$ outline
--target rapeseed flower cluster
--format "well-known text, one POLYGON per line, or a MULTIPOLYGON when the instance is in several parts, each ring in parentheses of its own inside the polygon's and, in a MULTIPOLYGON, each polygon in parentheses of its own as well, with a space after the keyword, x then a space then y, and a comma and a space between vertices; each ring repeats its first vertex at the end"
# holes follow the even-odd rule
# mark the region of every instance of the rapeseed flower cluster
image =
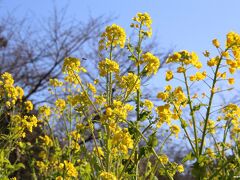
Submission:
POLYGON ((175 135, 176 135, 177 138, 180 131, 180 127, 176 125, 172 125, 170 128, 171 132, 175 135))
POLYGON ((59 166, 59 168, 60 170, 65 172, 68 178, 76 178, 78 177, 78 173, 76 169, 72 163, 65 160, 64 163, 60 163, 59 166))
POLYGON ((32 110, 33 110, 33 105, 31 101, 25 101, 24 103, 26 111, 29 112, 32 110))
POLYGON ((214 57, 207 61, 207 65, 211 67, 213 66, 217 66, 218 62, 219 64, 220 58, 221 57, 217 56, 215 57, 214 57))
POLYGON ((118 74, 119 72, 119 65, 116 61, 108 59, 107 57, 105 60, 100 61, 98 65, 99 71, 100 76, 105 76, 109 73, 114 73, 118 74))
POLYGON ((136 13, 138 14, 134 17, 133 18, 134 24, 133 22, 130 26, 134 28, 140 28, 142 34, 147 36, 150 37, 151 37, 152 33, 152 27, 151 29, 152 20, 149 14, 147 13, 136 13), (146 26, 147 29, 145 30, 144 31, 143 26, 146 26))
POLYGON ((121 88, 125 89, 127 94, 129 94, 131 92, 136 92, 139 88, 140 90, 140 81, 139 77, 135 74, 131 72, 126 75, 117 77, 118 82, 118 86, 121 88))
POLYGON ((1 75, 0 84, 0 99, 3 101, 5 101, 5 105, 8 107, 10 107, 16 104, 16 101, 19 100, 21 101, 23 97, 24 93, 23 89, 21 87, 17 86, 15 88, 14 84, 14 80, 11 74, 7 72, 6 72, 1 75))
POLYGON ((26 137, 26 131, 32 132, 34 127, 37 127, 38 119, 37 120, 36 116, 32 115, 28 116, 26 115, 22 117, 22 116, 18 114, 16 115, 12 115, 11 118, 11 123, 13 127, 12 130, 13 131, 19 135, 21 137, 26 137))
POLYGON ((101 172, 100 176, 102 180, 117 180, 116 176, 112 173, 110 172, 101 172))
POLYGON ((121 49, 122 48, 123 48, 125 44, 126 38, 126 34, 124 29, 119 26, 115 24, 106 27, 105 32, 102 33, 101 38, 99 42, 99 49, 100 51, 104 49, 108 49, 110 47, 115 47, 119 45, 121 49))
MULTIPOLYGON (((106 116, 107 116, 109 120, 116 121, 117 119, 121 120, 119 121, 126 120, 129 113, 129 112, 133 110, 135 108, 131 105, 126 103, 126 104, 121 102, 121 101, 114 100, 113 103, 112 107, 107 107, 106 110, 106 116)), ((103 119, 105 119, 105 116, 102 116, 103 119)))
POLYGON ((238 133, 239 135, 240 131, 240 107, 238 105, 234 104, 230 104, 226 106, 222 111, 224 115, 222 118, 223 120, 231 122, 232 126, 232 136, 234 136, 236 135, 236 138, 238 133))
MULTIPOLYGON (((78 74, 76 73, 82 72, 86 72, 86 69, 82 67, 81 66, 80 60, 77 58, 72 57, 68 57, 64 59, 64 61, 62 71, 66 75, 64 79, 67 82, 75 84, 78 84, 81 80, 78 74)), ((61 82, 57 82, 55 79, 54 83, 52 80, 53 85, 61 85, 61 82)))
POLYGON ((65 109, 66 105, 66 103, 64 99, 57 99, 55 103, 56 108, 61 112, 65 109))
POLYGON ((43 135, 45 136, 39 136, 39 138, 42 142, 43 146, 49 147, 53 146, 53 142, 49 136, 47 135, 43 135))
MULTIPOLYGON (((79 59, 72 57, 68 57, 64 59, 64 62, 62 70, 64 73, 68 73, 72 74, 73 71, 80 72, 81 68, 80 66, 81 64, 79 59)), ((56 82, 58 85, 58 81, 57 83, 55 79, 54 83, 52 79, 50 82, 51 84, 51 82, 55 84, 56 82)))
POLYGON ((144 105, 150 112, 154 107, 154 106, 153 102, 147 99, 145 99, 144 104, 144 105))
POLYGON ((59 87, 63 85, 63 82, 60 81, 56 78, 52 79, 49 80, 49 85, 55 87, 59 87))
POLYGON ((143 60, 142 61, 145 65, 144 70, 145 70, 147 75, 149 76, 153 74, 156 74, 160 66, 160 60, 155 56, 149 52, 148 52, 142 55, 142 57, 143 60))
POLYGON ((202 71, 204 72, 196 72, 196 74, 189 77, 190 81, 197 81, 204 80, 205 79, 207 75, 206 71, 202 71))
POLYGON ((39 116, 42 116, 48 118, 51 114, 51 110, 49 106, 43 105, 45 106, 40 106, 38 110, 39 110, 39 116))
POLYGON ((161 127, 164 122, 165 122, 170 125, 171 123, 172 113, 170 109, 170 105, 168 104, 163 104, 165 105, 158 106, 156 110, 157 110, 158 116, 160 117, 157 125, 159 127, 161 127))
POLYGON ((167 71, 166 74, 166 79, 165 77, 166 81, 170 81, 172 78, 173 80, 173 77, 174 75, 172 71, 167 71))
POLYGON ((185 107, 187 99, 187 98, 183 91, 182 87, 179 86, 177 87, 172 91, 172 87, 168 85, 168 86, 165 87, 165 91, 164 92, 160 92, 157 94, 157 98, 158 98, 164 101, 165 102, 174 104, 177 107, 181 106, 185 107))
MULTIPOLYGON (((167 64, 172 63, 176 63, 181 65, 180 67, 184 68, 184 66, 191 65, 192 65, 198 69, 200 69, 202 67, 202 63, 200 62, 196 53, 195 52, 191 52, 191 53, 185 50, 179 52, 177 52, 172 55, 169 56, 166 62, 167 64)), ((181 71, 183 71, 182 69, 181 71)))
POLYGON ((112 142, 113 146, 115 151, 119 153, 119 152, 124 154, 127 155, 129 149, 133 149, 133 145, 134 143, 127 129, 123 129, 119 127, 116 127, 116 128, 113 133, 112 142))
POLYGON ((240 69, 240 35, 238 33, 234 32, 229 32, 227 35, 226 42, 226 46, 227 50, 222 52, 226 54, 226 62, 229 68, 229 72, 232 74, 238 69, 240 69), (229 56, 229 53, 232 53, 232 56, 229 56))

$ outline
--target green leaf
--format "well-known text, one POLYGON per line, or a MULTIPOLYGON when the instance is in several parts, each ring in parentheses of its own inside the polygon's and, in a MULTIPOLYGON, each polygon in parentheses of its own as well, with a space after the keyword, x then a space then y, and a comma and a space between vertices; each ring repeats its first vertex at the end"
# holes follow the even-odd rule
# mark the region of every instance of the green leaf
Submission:
POLYGON ((137 47, 135 48, 138 53, 141 54, 142 52, 141 48, 137 47))
POLYGON ((182 128, 186 128, 188 125, 186 121, 184 120, 181 121, 181 126, 182 128))
POLYGON ((136 61, 136 58, 132 55, 127 57, 129 58, 127 59, 134 61, 136 61))
POLYGON ((142 146, 141 148, 140 146, 139 153, 140 151, 139 155, 139 159, 143 158, 141 157, 146 157, 146 155, 148 148, 146 146, 142 146))
POLYGON ((184 163, 188 161, 196 159, 195 158, 195 157, 191 151, 190 153, 189 153, 183 158, 182 163, 184 163))
POLYGON ((200 104, 193 106, 193 111, 196 111, 200 110, 201 106, 200 104))
POLYGON ((16 171, 22 168, 25 168, 25 165, 22 163, 18 163, 14 165, 14 170, 16 171))
POLYGON ((141 122, 146 120, 150 114, 152 112, 148 111, 143 111, 140 115, 139 121, 141 121, 141 122))
POLYGON ((156 132, 155 132, 149 136, 149 140, 147 144, 148 146, 152 147, 156 147, 158 143, 158 138, 156 136, 156 132))

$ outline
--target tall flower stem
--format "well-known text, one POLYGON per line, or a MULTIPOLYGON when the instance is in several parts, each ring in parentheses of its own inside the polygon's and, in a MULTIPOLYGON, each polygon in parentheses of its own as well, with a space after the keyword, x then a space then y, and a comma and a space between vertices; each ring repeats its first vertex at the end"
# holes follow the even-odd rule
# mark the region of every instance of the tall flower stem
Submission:
MULTIPOLYGON (((108 106, 111 106, 112 98, 112 74, 113 73, 109 72, 107 74, 107 81, 106 85, 107 89, 107 100, 108 106)), ((107 130, 107 138, 106 143, 107 149, 106 166, 107 172, 110 172, 111 171, 110 164, 111 164, 110 149, 109 145, 111 144, 109 142, 110 138, 110 131, 108 123, 106 128, 107 130)), ((112 59, 113 43, 113 39, 110 47, 109 58, 111 61, 112 59)), ((114 37, 113 38, 114 40, 114 37)))
MULTIPOLYGON (((213 99, 215 92, 215 84, 216 86, 218 72, 221 64, 221 62, 223 58, 222 54, 220 57, 217 65, 216 68, 214 75, 212 87, 211 88, 211 92, 209 100, 208 107, 206 113, 206 117, 204 121, 204 125, 201 141, 199 152, 199 155, 201 155, 203 150, 204 143, 206 134, 207 134, 207 125, 209 120, 211 108, 213 99)), ((228 49, 225 50, 225 51, 226 52, 228 49)))
POLYGON ((196 125, 195 114, 192 103, 190 95, 190 91, 187 78, 186 72, 183 73, 184 77, 185 87, 186 87, 187 93, 188 102, 190 110, 190 113, 192 120, 194 132, 195 145, 196 157, 198 160, 199 154, 198 139, 196 125))
MULTIPOLYGON (((141 22, 138 35, 138 43, 136 51, 137 49, 137 75, 140 80, 141 73, 140 66, 141 50, 142 35, 141 34, 142 26, 142 22, 141 22)), ((139 125, 140 117, 140 107, 141 91, 140 86, 138 90, 137 88, 137 100, 136 104, 137 108, 136 106, 137 116, 136 127, 140 126, 139 125)), ((136 179, 138 179, 138 156, 137 158, 138 150, 139 148, 137 147, 135 151, 135 157, 136 173, 136 179)))

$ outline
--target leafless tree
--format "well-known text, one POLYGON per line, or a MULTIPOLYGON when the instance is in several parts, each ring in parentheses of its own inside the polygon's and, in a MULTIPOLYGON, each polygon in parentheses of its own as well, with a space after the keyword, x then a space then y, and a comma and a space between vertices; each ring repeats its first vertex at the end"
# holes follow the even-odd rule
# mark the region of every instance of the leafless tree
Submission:
POLYGON ((25 99, 33 99, 35 103, 38 103, 44 101, 48 98, 45 92, 47 88, 49 78, 56 78, 61 76, 61 66, 65 57, 72 55, 78 56, 82 50, 86 46, 88 41, 96 39, 99 35, 100 30, 110 21, 110 18, 106 18, 102 16, 94 18, 90 17, 86 24, 80 20, 66 21, 65 15, 65 11, 61 11, 61 13, 55 10, 52 16, 48 20, 47 22, 40 24, 41 29, 38 30, 30 25, 28 19, 19 20, 11 16, 6 17, 1 19, 0 24, 0 73, 7 71, 13 74, 16 83, 22 86, 26 92, 25 99))
MULTIPOLYGON (((84 24, 84 20, 68 20, 66 17, 66 9, 61 9, 60 11, 54 9, 53 14, 50 18, 38 21, 38 25, 34 26, 31 22, 32 19, 27 17, 21 20, 18 19, 12 16, 8 16, 0 19, 0 74, 6 71, 12 73, 16 83, 23 87, 25 91, 25 99, 29 99, 33 100, 35 104, 44 102, 50 98, 47 92, 48 82, 50 78, 61 78, 61 68, 64 58, 68 56, 75 56, 85 60, 81 62, 90 69, 96 69, 97 63, 100 60, 98 54, 98 47, 97 43, 101 33, 106 25, 110 23, 113 18, 101 16, 95 18, 91 17, 84 24)), ((115 52, 115 58, 119 61, 123 69, 122 74, 124 74, 133 68, 133 62, 128 59, 128 52, 125 49, 115 52)), ((159 50, 158 44, 154 40, 145 45, 145 50, 154 50, 157 55, 162 57, 159 50)), ((90 71, 85 78, 88 79, 93 79, 97 72, 95 71, 90 71)))

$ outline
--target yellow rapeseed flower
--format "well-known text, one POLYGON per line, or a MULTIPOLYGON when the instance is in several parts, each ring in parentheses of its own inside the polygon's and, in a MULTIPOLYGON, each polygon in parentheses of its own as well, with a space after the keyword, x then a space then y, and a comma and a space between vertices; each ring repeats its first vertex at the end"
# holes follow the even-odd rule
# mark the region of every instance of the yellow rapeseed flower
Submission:
POLYGON ((232 85, 235 83, 235 79, 233 78, 229 78, 228 81, 229 84, 232 85))
POLYGON ((43 141, 43 145, 46 146, 50 147, 53 146, 53 142, 51 138, 47 135, 42 136, 38 137, 43 141))
POLYGON ((93 150, 93 151, 97 156, 104 157, 104 152, 102 148, 100 147, 96 147, 98 148, 94 147, 93 150))
POLYGON ((126 35, 125 30, 121 27, 115 24, 106 27, 105 32, 102 33, 101 38, 99 42, 99 49, 100 51, 106 48, 106 49, 110 47, 110 46, 115 47, 118 45, 122 48, 124 47, 126 39, 126 35))
POLYGON ((59 87, 63 85, 63 82, 60 81, 56 78, 52 79, 49 80, 49 85, 55 87, 59 87))
POLYGON ((167 99, 169 97, 169 93, 165 92, 160 92, 157 94, 157 98, 164 100, 163 101, 167 99))
POLYGON ((218 40, 217 39, 213 39, 212 42, 213 45, 217 48, 221 47, 220 46, 220 44, 218 40))
POLYGON ((28 100, 29 101, 24 102, 25 108, 27 112, 31 112, 29 111, 33 110, 33 106, 32 102, 28 100))
POLYGON ((135 17, 133 17, 134 24, 133 22, 130 26, 134 28, 140 28, 141 26, 141 33, 146 36, 149 37, 152 35, 152 27, 151 29, 152 20, 149 14, 147 13, 137 13, 135 17), (145 25, 146 29, 146 30, 143 28, 145 25))
POLYGON ((103 180, 117 180, 116 176, 112 173, 111 172, 107 172, 103 171, 102 173, 101 171, 100 178, 103 180))
POLYGON ((164 165, 168 163, 169 161, 169 159, 167 155, 163 154, 158 156, 160 157, 159 158, 160 160, 164 165))
POLYGON ((49 117, 51 115, 51 111, 50 107, 46 106, 40 106, 39 109, 39 113, 44 116, 47 117, 49 117))
POLYGON ((79 59, 74 57, 68 57, 64 59, 64 62, 62 70, 65 74, 66 73, 72 74, 73 71, 80 72, 81 68, 80 67, 81 64, 79 59))
POLYGON ((159 68, 160 64, 160 60, 155 56, 149 52, 146 53, 142 55, 143 61, 143 63, 147 64, 145 66, 145 70, 147 71, 147 75, 149 76, 153 74, 156 74, 159 68))
POLYGON ((158 108, 156 109, 159 117, 160 118, 158 123, 157 124, 158 129, 165 121, 168 125, 169 124, 171 123, 171 121, 172 113, 170 109, 170 105, 168 104, 166 104, 164 105, 156 107, 158 108))
POLYGON ((97 91, 94 85, 90 83, 87 83, 87 86, 91 92, 95 94, 97 91))
POLYGON ((66 103, 64 99, 57 99, 55 103, 56 108, 57 108, 61 111, 63 111, 65 109, 66 105, 66 103))
POLYGON ((238 46, 240 43, 240 35, 238 33, 234 32, 229 32, 227 35, 226 46, 227 48, 233 46, 233 45, 238 46))
POLYGON ((171 81, 169 80, 173 79, 173 72, 171 71, 167 71, 166 74, 166 79, 165 77, 166 81, 171 81))
POLYGON ((134 18, 133 16, 133 20, 139 23, 143 23, 141 24, 144 25, 148 27, 149 29, 151 27, 152 21, 150 15, 147 13, 137 13, 137 14, 134 18))
POLYGON ((190 81, 197 81, 204 80, 206 77, 207 76, 206 71, 202 71, 204 72, 196 72, 196 74, 191 76, 190 77, 190 81))
POLYGON ((106 59, 99 62, 98 64, 99 72, 100 76, 106 76, 108 72, 109 73, 119 73, 119 65, 116 61, 108 59, 107 57, 106 59))
POLYGON ((175 125, 172 125, 170 128, 171 132, 176 135, 177 138, 178 136, 178 135, 180 131, 180 130, 179 126, 175 125))
POLYGON ((200 62, 196 53, 194 52, 189 52, 185 50, 182 51, 173 53, 173 54, 169 56, 166 62, 167 63, 178 63, 186 65, 190 65, 190 64, 197 68, 198 69, 200 69, 202 67, 202 63, 200 62))
POLYGON ((183 67, 181 66, 177 68, 177 73, 183 73, 187 70, 183 67))
POLYGON ((177 166, 177 169, 179 173, 183 173, 184 171, 184 169, 183 164, 182 166, 181 164, 177 166))
POLYGON ((138 76, 136 74, 132 73, 128 73, 128 74, 121 77, 118 77, 118 83, 119 87, 124 88, 127 90, 127 93, 130 93, 130 91, 135 92, 139 89, 140 89, 140 80, 138 76))
POLYGON ((148 110, 152 110, 152 109, 154 106, 153 102, 147 99, 145 99, 144 104, 144 106, 148 108, 148 110))
POLYGON ((114 132, 113 132, 114 134, 112 138, 112 141, 113 145, 118 147, 119 151, 125 154, 128 154, 128 149, 133 149, 133 143, 134 143, 132 139, 130 134, 127 129, 122 129, 119 127, 118 126, 114 132))
POLYGON ((66 173, 68 177, 72 177, 77 178, 78 176, 78 172, 72 163, 68 161, 64 160, 64 162, 66 173))

